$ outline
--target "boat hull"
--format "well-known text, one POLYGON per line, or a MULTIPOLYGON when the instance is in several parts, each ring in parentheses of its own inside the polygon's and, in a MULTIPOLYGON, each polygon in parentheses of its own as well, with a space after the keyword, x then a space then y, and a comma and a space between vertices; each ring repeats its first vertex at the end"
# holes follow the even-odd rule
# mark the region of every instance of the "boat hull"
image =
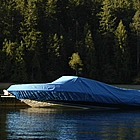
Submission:
POLYGON ((90 102, 86 102, 78 101, 80 102, 70 101, 39 101, 27 99, 21 99, 19 100, 30 107, 37 108, 65 108, 63 107, 68 108, 86 109, 102 110, 121 110, 119 109, 126 110, 136 110, 140 109, 140 107, 138 106, 127 105, 115 104, 110 104, 90 102))
POLYGON ((50 108, 55 107, 56 108, 60 107, 75 108, 80 108, 85 109, 89 108, 89 107, 82 105, 69 103, 67 102, 68 103, 64 102, 66 103, 63 102, 49 101, 44 102, 40 101, 33 100, 27 99, 20 99, 21 102, 23 102, 29 106, 35 108, 50 108))

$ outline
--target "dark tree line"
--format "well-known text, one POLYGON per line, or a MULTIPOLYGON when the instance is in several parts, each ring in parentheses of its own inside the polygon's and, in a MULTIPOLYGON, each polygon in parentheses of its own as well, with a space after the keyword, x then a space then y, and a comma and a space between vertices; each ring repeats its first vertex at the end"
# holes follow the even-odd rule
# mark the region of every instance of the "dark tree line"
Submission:
POLYGON ((0 82, 49 82, 63 75, 76 75, 101 81, 108 83, 140 83, 140 4, 139 0, 1 0, 0 3, 0 74, 0 82))

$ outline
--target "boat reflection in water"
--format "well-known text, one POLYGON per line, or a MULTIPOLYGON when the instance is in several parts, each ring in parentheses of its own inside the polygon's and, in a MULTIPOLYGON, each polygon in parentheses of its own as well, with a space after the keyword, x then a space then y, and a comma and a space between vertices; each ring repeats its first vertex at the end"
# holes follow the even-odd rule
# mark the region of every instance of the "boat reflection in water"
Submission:
POLYGON ((130 112, 125 111, 121 112, 122 111, 95 111, 91 109, 62 109, 36 108, 29 108, 25 109, 21 109, 18 111, 9 112, 7 115, 6 126, 6 132, 8 133, 7 138, 10 139, 52 139, 63 140, 67 139, 71 140, 76 139, 74 140, 85 139, 83 140, 90 139, 140 139, 140 134, 139 136, 140 128, 140 112, 138 111, 128 111, 130 112))

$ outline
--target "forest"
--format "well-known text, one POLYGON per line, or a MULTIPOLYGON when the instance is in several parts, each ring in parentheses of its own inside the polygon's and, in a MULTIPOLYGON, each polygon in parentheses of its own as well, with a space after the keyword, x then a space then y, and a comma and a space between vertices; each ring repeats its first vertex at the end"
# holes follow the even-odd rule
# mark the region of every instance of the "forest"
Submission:
POLYGON ((12 82, 16 83, 39 82, 50 82, 64 75, 76 75, 82 77, 88 78, 111 84, 140 84, 140 4, 139 0, 1 0, 0 3, 0 82, 12 82))

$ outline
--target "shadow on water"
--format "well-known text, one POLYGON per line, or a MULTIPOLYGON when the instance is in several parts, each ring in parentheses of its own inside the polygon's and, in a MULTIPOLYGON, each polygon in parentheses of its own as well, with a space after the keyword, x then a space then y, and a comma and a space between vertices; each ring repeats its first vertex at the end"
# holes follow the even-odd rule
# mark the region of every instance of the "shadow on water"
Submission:
POLYGON ((12 109, 5 108, 7 109, 2 109, 2 115, 0 115, 1 124, 0 133, 0 137, 2 134, 4 139, 40 139, 63 140, 67 139, 72 140, 80 140, 99 139, 103 140, 112 139, 140 139, 140 111, 95 111, 91 109, 72 109, 40 108, 12 109))

